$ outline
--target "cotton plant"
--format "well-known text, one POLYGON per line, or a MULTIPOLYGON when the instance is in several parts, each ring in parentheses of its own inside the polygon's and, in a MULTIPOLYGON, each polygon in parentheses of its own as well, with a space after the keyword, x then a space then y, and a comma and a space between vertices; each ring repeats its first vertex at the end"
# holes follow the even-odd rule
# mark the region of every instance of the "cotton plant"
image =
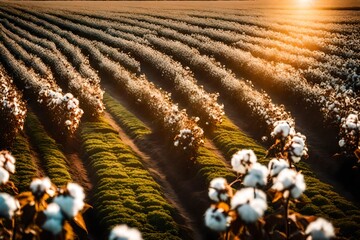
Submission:
POLYGON ((269 150, 273 156, 269 159, 269 153, 266 157, 269 161, 267 166, 261 164, 253 151, 249 149, 243 149, 236 152, 231 159, 232 170, 237 173, 237 178, 228 184, 227 179, 220 177, 214 179, 209 183, 208 195, 212 203, 204 215, 204 223, 210 229, 220 233, 220 239, 290 239, 311 240, 330 239, 335 236, 334 229, 331 223, 321 218, 316 219, 312 216, 305 216, 290 209, 293 203, 300 200, 306 188, 304 176, 295 165, 302 157, 307 156, 306 137, 295 131, 294 125, 286 121, 279 121, 274 126, 272 135, 276 143, 269 150))
POLYGON ((281 120, 274 123, 274 127, 272 133, 271 131, 271 136, 274 138, 275 142, 268 150, 267 157, 274 157, 284 159, 288 161, 291 166, 296 166, 297 163, 301 161, 301 159, 308 157, 308 149, 306 143, 306 136, 295 130, 295 123, 288 121, 281 120))
POLYGON ((0 235, 6 239, 65 239, 69 239, 73 234, 72 225, 76 225, 87 233, 86 225, 82 215, 90 206, 84 202, 85 196, 83 188, 79 185, 75 183, 70 183, 60 188, 54 185, 48 177, 36 178, 32 180, 29 187, 29 191, 18 194, 15 185, 9 180, 10 174, 15 173, 15 158, 6 150, 0 152, 0 190, 13 190, 14 196, 4 192, 0 192, 0 235))

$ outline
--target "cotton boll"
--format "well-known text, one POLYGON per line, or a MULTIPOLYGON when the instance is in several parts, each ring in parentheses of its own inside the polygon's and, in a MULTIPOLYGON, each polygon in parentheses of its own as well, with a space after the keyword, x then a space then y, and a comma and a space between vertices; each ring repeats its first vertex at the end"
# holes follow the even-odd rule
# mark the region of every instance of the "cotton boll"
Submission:
POLYGON ((67 185, 67 189, 69 193, 73 198, 78 199, 83 201, 85 198, 85 194, 83 189, 79 184, 73 183, 68 183, 67 185))
POLYGON ((346 140, 342 139, 341 140, 340 139, 338 143, 340 147, 344 147, 345 145, 345 141, 346 140))
POLYGON ((245 187, 256 187, 263 186, 267 184, 267 177, 269 173, 267 167, 264 166, 259 163, 255 163, 250 169, 248 173, 245 177, 243 183, 245 187))
POLYGON ((231 222, 231 218, 224 209, 215 207, 216 206, 211 206, 205 213, 205 225, 209 228, 215 231, 220 232, 226 231, 228 227, 229 227, 231 222))
POLYGON ((272 188, 278 191, 281 191, 290 190, 291 195, 293 198, 297 198, 301 196, 301 194, 305 191, 306 187, 306 185, 304 181, 304 177, 302 174, 295 171, 291 169, 283 169, 279 174, 274 180, 274 184, 272 188))
POLYGON ((270 176, 272 177, 276 176, 284 169, 289 168, 289 164, 286 160, 282 159, 273 159, 269 162, 268 167, 268 168, 270 172, 270 176))
POLYGON ((30 188, 34 196, 41 197, 46 193, 47 193, 51 196, 53 196, 55 194, 54 190, 50 189, 52 188, 52 184, 49 178, 47 177, 40 179, 38 178, 33 180, 30 185, 30 188))
POLYGON ((15 172, 15 164, 9 161, 8 160, 5 164, 4 168, 10 173, 14 174, 15 172))
POLYGON ((84 205, 85 205, 83 201, 79 199, 74 199, 74 198, 70 196, 60 195, 61 196, 57 196, 54 200, 54 202, 58 204, 67 217, 71 219, 72 218, 74 217, 83 209, 84 205))
POLYGON ((117 225, 119 226, 115 226, 111 231, 109 236, 109 240, 142 240, 142 237, 140 232, 135 228, 130 228, 126 225, 117 225))
POLYGON ((5 168, 0 167, 0 183, 3 184, 7 183, 9 180, 9 172, 4 169, 5 168))
POLYGON ((58 235, 62 231, 63 227, 63 216, 61 212, 61 209, 59 205, 55 203, 51 203, 46 207, 48 208, 44 211, 45 217, 46 215, 46 220, 42 226, 42 230, 43 229, 47 231, 50 232, 54 235, 58 235))
POLYGON ((261 217, 262 217, 267 208, 266 198, 266 194, 262 191, 257 189, 251 188, 243 188, 236 193, 232 199, 231 204, 231 208, 236 210, 240 218, 247 223, 251 223, 257 221, 261 217))
POLYGON ((278 121, 274 123, 274 128, 272 132, 271 131, 271 136, 276 137, 286 138, 291 132, 292 131, 291 128, 290 124, 286 121, 278 121))
POLYGON ((10 195, 6 193, 0 193, 0 217, 4 217, 5 218, 10 219, 14 216, 16 209, 17 211, 20 207, 18 202, 15 198, 10 195))
POLYGON ((253 199, 249 204, 245 204, 238 208, 237 211, 240 217, 244 222, 251 223, 255 222, 264 215, 264 213, 267 208, 267 202, 262 199, 253 199))
POLYGON ((227 182, 226 179, 222 178, 214 178, 210 183, 208 195, 210 199, 216 202, 224 201, 225 202, 229 199, 232 194, 232 191, 227 182))
POLYGON ((233 170, 241 174, 245 174, 247 172, 251 165, 257 162, 257 158, 255 154, 252 150, 240 150, 232 156, 231 163, 233 170))
POLYGON ((327 240, 335 236, 335 234, 334 229, 332 224, 326 220, 322 218, 319 218, 315 221, 310 223, 307 227, 305 231, 306 234, 309 235, 307 239, 308 240, 327 240))

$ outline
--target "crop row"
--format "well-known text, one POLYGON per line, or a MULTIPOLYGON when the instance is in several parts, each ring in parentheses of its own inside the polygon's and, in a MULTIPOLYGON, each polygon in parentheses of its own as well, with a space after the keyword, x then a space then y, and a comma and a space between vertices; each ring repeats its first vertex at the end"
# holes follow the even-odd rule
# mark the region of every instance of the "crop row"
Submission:
POLYGON ((294 120, 288 112, 286 112, 284 108, 273 104, 270 98, 265 94, 257 91, 243 80, 236 79, 234 75, 214 63, 209 57, 201 55, 195 50, 179 42, 157 37, 153 35, 149 35, 145 37, 150 43, 165 53, 173 56, 177 60, 190 67, 194 73, 203 78, 214 82, 216 86, 222 90, 224 94, 233 100, 237 103, 237 107, 245 105, 249 108, 249 112, 254 115, 257 120, 271 132, 274 124, 277 121, 286 119, 289 123, 294 123, 294 120))
MULTIPOLYGON (((252 29, 255 31, 265 32, 269 35, 273 34, 273 38, 277 39, 302 46, 312 49, 320 49, 328 53, 335 52, 340 55, 348 50, 347 42, 354 42, 354 46, 357 50, 356 44, 359 40, 356 38, 356 34, 349 34, 345 35, 336 33, 332 34, 329 33, 317 36, 301 33, 297 33, 295 27, 293 31, 285 32, 280 32, 272 29, 277 24, 257 21, 254 21, 258 23, 252 25, 239 23, 230 21, 218 20, 219 19, 206 18, 205 22, 203 18, 193 17, 182 17, 174 15, 169 16, 167 15, 164 16, 160 15, 159 16, 167 19, 168 18, 189 23, 197 26, 217 28, 220 29, 235 31, 240 33, 243 28, 246 30, 252 29), (266 27, 263 26, 265 23, 266 27), (328 35, 327 37, 324 35, 328 35)), ((309 33, 312 30, 308 30, 309 33)))
POLYGON ((200 121, 213 125, 221 121, 223 114, 223 107, 217 103, 217 94, 209 94, 199 87, 189 71, 185 70, 178 62, 176 62, 169 57, 154 50, 149 47, 133 42, 112 36, 107 34, 103 31, 86 26, 73 23, 69 21, 60 19, 60 18, 44 14, 42 17, 47 20, 52 22, 57 25, 75 32, 77 34, 83 35, 89 38, 97 40, 129 52, 137 58, 143 63, 151 67, 155 71, 159 73, 174 89, 179 96, 190 106, 196 114, 200 116, 200 121))
POLYGON ((93 47, 90 41, 79 37, 69 32, 53 27, 54 30, 65 38, 82 48, 89 56, 92 63, 101 73, 109 77, 124 92, 136 102, 150 113, 171 140, 171 141, 175 138, 179 140, 179 146, 185 147, 185 150, 190 152, 197 148, 202 143, 202 129, 197 126, 196 122, 188 117, 186 111, 179 109, 178 106, 172 103, 170 98, 167 93, 157 88, 152 84, 146 80, 144 76, 137 77, 130 73, 117 63, 112 61, 104 56, 100 51, 93 47), (184 130, 189 131, 185 135, 183 134, 184 130))
POLYGON ((83 111, 78 107, 78 100, 70 94, 62 94, 62 90, 51 80, 42 78, 35 74, 32 69, 27 69, 21 62, 17 61, 5 47, 0 43, 0 52, 2 57, 1 59, 8 72, 10 72, 19 89, 23 90, 27 96, 32 99, 36 99, 38 104, 44 109, 47 115, 54 125, 58 127, 61 133, 69 132, 72 133, 77 129, 83 111))
POLYGON ((37 152, 42 165, 47 175, 51 180, 54 183, 58 186, 66 185, 72 179, 68 170, 69 169, 69 165, 66 158, 59 148, 59 146, 54 139, 49 136, 37 117, 33 112, 29 112, 25 124, 25 132, 29 137, 31 145, 37 152))
POLYGON ((0 121, 0 134, 1 138, 0 145, 0 149, 10 145, 14 139, 18 131, 23 129, 24 123, 25 118, 27 110, 25 104, 23 100, 22 93, 17 90, 9 76, 6 72, 4 68, 0 65, 0 121))
POLYGON ((141 231, 145 239, 180 239, 179 234, 179 227, 176 223, 173 218, 177 212, 164 198, 161 188, 144 168, 138 157, 121 141, 116 131, 103 121, 97 122, 86 122, 82 124, 81 129, 80 136, 83 154, 94 180, 94 193, 92 196, 93 205, 100 223, 105 229, 109 230, 116 224, 124 223, 137 228, 141 231))
MULTIPOLYGON (((89 115, 99 115, 103 110, 102 97, 103 93, 98 84, 99 82, 96 74, 94 73, 95 78, 83 78, 61 53, 57 51, 55 52, 48 49, 44 48, 37 44, 40 40, 29 33, 16 27, 14 23, 15 23, 27 29, 32 29, 31 32, 35 32, 46 36, 46 31, 45 33, 35 25, 4 13, 0 16, 6 17, 11 23, 4 21, 5 25, 9 29, 17 34, 13 34, 7 31, 8 36, 9 35, 19 44, 28 51, 39 57, 50 66, 53 71, 54 76, 58 80, 58 84, 64 88, 74 93, 79 99, 81 101, 82 107, 89 115), (18 33, 22 33, 22 37, 26 38, 26 40, 19 37, 18 33)), ((87 72, 91 71, 89 67, 87 69, 84 67, 87 63, 81 65, 80 67, 85 70, 79 72, 87 72)), ((44 39, 41 39, 40 42, 48 42, 44 39)), ((81 59, 77 59, 77 61, 84 61, 81 59)), ((48 37, 51 39, 51 33, 48 37)), ((73 56, 71 59, 75 59, 73 56)))

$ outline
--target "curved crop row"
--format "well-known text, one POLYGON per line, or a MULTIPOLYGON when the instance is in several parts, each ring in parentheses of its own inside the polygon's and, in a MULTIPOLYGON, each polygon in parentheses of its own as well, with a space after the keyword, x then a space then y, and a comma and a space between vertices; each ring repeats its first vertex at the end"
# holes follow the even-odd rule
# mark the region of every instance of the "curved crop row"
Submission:
POLYGON ((93 39, 98 40, 113 46, 121 48, 122 50, 130 52, 146 64, 150 65, 155 70, 160 73, 162 77, 169 81, 179 95, 183 96, 183 100, 187 102, 201 118, 202 123, 207 123, 213 125, 221 121, 223 114, 223 106, 220 106, 217 102, 217 95, 208 93, 198 86, 195 81, 190 72, 184 69, 179 63, 172 60, 171 58, 143 45, 119 38, 112 37, 104 32, 99 30, 82 25, 76 24, 69 21, 60 19, 60 18, 47 15, 43 15, 44 19, 52 22, 57 25, 93 39))
POLYGON ((13 84, 12 81, 0 63, 0 127, 0 134, 1 138, 0 145, 0 150, 11 144, 15 138, 18 131, 23 129, 25 117, 27 111, 25 102, 23 100, 22 93, 19 92, 13 84))
POLYGON ((145 37, 149 42, 164 52, 172 56, 179 61, 191 68, 194 73, 205 78, 213 81, 228 97, 232 99, 238 104, 247 106, 252 114, 256 116, 256 119, 271 132, 276 121, 282 120, 286 119, 289 123, 294 123, 294 120, 288 112, 286 112, 284 108, 273 104, 268 95, 256 91, 250 84, 235 78, 235 76, 224 69, 215 64, 209 57, 201 55, 195 50, 179 42, 168 40, 151 35, 145 37))
POLYGON ((158 123, 170 139, 177 141, 179 146, 183 147, 186 152, 192 152, 198 148, 198 146, 202 144, 203 130, 197 126, 196 122, 188 117, 186 111, 178 109, 178 106, 172 103, 170 98, 165 92, 158 89, 152 84, 146 80, 144 76, 137 77, 127 71, 119 64, 108 59, 98 50, 93 48, 90 42, 68 32, 58 29, 58 34, 61 34, 68 39, 72 39, 72 41, 80 46, 86 51, 94 65, 99 69, 101 73, 110 77, 113 81, 119 85, 121 89, 137 103, 146 109, 158 123))
POLYGON ((66 158, 61 151, 58 146, 54 139, 49 136, 34 113, 29 113, 26 120, 25 125, 25 130, 30 140, 31 144, 38 154, 45 171, 47 175, 56 185, 61 186, 66 184, 72 180, 72 179, 68 170, 69 166, 67 163, 66 158))
POLYGON ((13 177, 14 179, 15 186, 18 188, 19 192, 28 191, 31 181, 36 177, 42 177, 38 175, 40 166, 38 166, 34 163, 32 154, 29 140, 24 133, 18 133, 15 140, 12 148, 10 149, 12 154, 16 160, 16 171, 13 177))
MULTIPOLYGON (((9 36, 19 44, 25 49, 35 55, 39 57, 50 66, 53 71, 53 74, 58 81, 59 85, 61 85, 65 88, 74 93, 78 97, 81 102, 83 108, 87 114, 94 115, 99 115, 103 111, 103 107, 102 98, 103 93, 99 86, 97 88, 92 85, 89 81, 81 76, 67 60, 62 54, 50 51, 49 49, 46 49, 37 44, 37 41, 32 40, 32 35, 27 34, 27 39, 23 39, 18 35, 6 30, 6 34, 9 36)), ((7 27, 13 31, 19 30, 14 24, 8 23, 7 27)), ((21 20, 14 17, 6 16, 12 21, 17 23, 21 21, 21 20)), ((48 41, 43 39, 42 41, 48 41)))
POLYGON ((204 19, 200 18, 187 16, 165 15, 156 15, 156 17, 160 17, 165 18, 168 22, 168 18, 178 21, 185 22, 191 25, 199 26, 209 28, 213 28, 234 31, 243 34, 244 32, 250 35, 257 36, 263 35, 272 39, 276 39, 300 46, 308 48, 312 50, 320 49, 327 53, 334 53, 343 56, 343 54, 347 52, 346 41, 350 39, 344 39, 337 37, 325 39, 325 38, 314 36, 309 36, 305 34, 282 33, 277 31, 271 30, 271 28, 266 28, 256 25, 249 25, 226 21, 207 18, 205 22, 204 19))
POLYGON ((138 74, 140 74, 141 70, 141 66, 140 63, 133 58, 127 54, 120 51, 101 42, 95 41, 93 41, 94 46, 103 54, 107 57, 116 62, 117 62, 123 66, 127 69, 128 69, 132 72, 138 74))
POLYGON ((78 100, 70 94, 63 94, 61 89, 53 82, 51 80, 42 78, 36 75, 32 70, 28 70, 22 63, 16 60, 4 46, 0 44, 1 61, 13 77, 20 89, 24 90, 27 95, 33 99, 37 99, 37 103, 41 105, 45 109, 48 116, 54 125, 58 127, 61 133, 64 134, 65 132, 74 133, 78 126, 83 112, 78 105, 78 100))
POLYGON ((116 224, 124 223, 137 228, 142 232, 144 239, 181 239, 179 235, 179 227, 173 219, 177 212, 165 199, 161 188, 144 168, 138 157, 120 139, 117 132, 104 122, 87 122, 82 124, 80 136, 82 143, 82 150, 94 179, 94 193, 92 197, 95 210, 100 223, 105 229, 109 230, 116 224))
MULTIPOLYGON (((44 78, 53 79, 53 78, 52 74, 49 68, 43 63, 41 59, 29 53, 12 39, 6 35, 4 30, 4 32, 0 35, 0 37, 5 47, 11 52, 13 56, 22 61, 27 67, 32 68, 33 68, 35 72, 44 78)), ((0 23, 0 27, 3 29, 4 26, 0 23)))

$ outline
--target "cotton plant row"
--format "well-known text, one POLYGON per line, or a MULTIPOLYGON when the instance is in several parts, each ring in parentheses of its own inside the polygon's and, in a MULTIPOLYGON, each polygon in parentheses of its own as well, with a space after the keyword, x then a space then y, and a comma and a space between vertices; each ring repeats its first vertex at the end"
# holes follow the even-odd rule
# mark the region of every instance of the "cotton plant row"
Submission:
MULTIPOLYGON (((82 76, 79 72, 74 69, 74 68, 62 54, 58 51, 51 51, 31 41, 32 38, 30 34, 28 40, 20 38, 17 34, 12 34, 8 32, 9 36, 13 39, 20 45, 28 51, 39 57, 50 66, 53 71, 53 75, 58 79, 60 84, 76 94, 82 102, 84 110, 91 115, 98 115, 102 113, 104 108, 102 100, 103 98, 103 92, 100 87, 99 83, 93 84, 82 76)), ((17 23, 22 24, 28 24, 17 18, 11 18, 9 15, 9 20, 12 20, 17 23)), ((12 30, 17 27, 14 26, 10 29, 12 30)), ((44 39, 43 42, 47 42, 44 39)))
POLYGON ((76 44, 87 50, 89 56, 99 69, 111 75, 119 84, 123 86, 126 92, 131 96, 140 104, 144 106, 153 115, 155 119, 158 119, 162 127, 174 140, 174 146, 185 152, 194 153, 199 146, 203 144, 203 130, 195 123, 199 120, 189 118, 185 110, 179 110, 178 106, 172 103, 169 94, 156 88, 155 86, 146 80, 144 76, 137 77, 131 74, 120 65, 110 60, 101 53, 98 49, 94 49, 90 41, 87 41, 69 32, 62 30, 57 33, 71 40, 76 44))
POLYGON ((341 33, 346 33, 346 34, 354 32, 355 29, 353 25, 337 23, 321 23, 317 21, 315 23, 313 20, 305 19, 300 20, 296 19, 286 18, 275 16, 268 14, 260 16, 254 16, 248 15, 238 14, 238 12, 231 14, 220 14, 217 12, 203 12, 196 11, 192 12, 188 12, 188 15, 206 18, 211 18, 224 20, 232 22, 237 22, 247 24, 255 25, 262 24, 259 26, 267 27, 271 28, 271 24, 266 23, 266 21, 271 21, 281 32, 281 29, 289 31, 299 31, 294 28, 300 28, 300 31, 303 32, 309 30, 315 34, 315 35, 319 35, 317 33, 320 29, 320 37, 322 33, 330 32, 341 33))
POLYGON ((0 64, 0 120, 1 124, 0 131, 2 143, 1 141, 0 147, 4 147, 11 144, 15 138, 17 132, 22 130, 23 128, 27 110, 26 105, 23 99, 22 93, 17 89, 3 67, 0 64))
POLYGON ((257 158, 252 150, 244 149, 234 154, 231 160, 232 169, 239 175, 231 184, 221 177, 213 179, 210 183, 208 194, 212 204, 205 214, 204 220, 207 227, 220 233, 220 239, 308 239, 319 240, 330 239, 335 236, 335 230, 331 223, 324 219, 311 216, 305 216, 291 209, 291 205, 298 200, 306 189, 306 185, 303 174, 297 170, 296 164, 308 153, 305 142, 306 137, 294 131, 294 127, 285 121, 280 121, 275 124, 271 135, 276 143, 268 150, 268 157, 273 157, 267 167, 257 162, 257 158), (235 191, 235 186, 239 186, 235 191), (267 210, 271 207, 272 211, 267 210))
MULTIPOLYGON (((329 43, 322 39, 314 37, 303 35, 291 36, 287 34, 274 31, 256 26, 244 25, 236 23, 211 19, 207 19, 205 22, 202 18, 198 18, 186 16, 166 15, 166 17, 174 20, 179 22, 177 25, 184 25, 184 21, 187 26, 189 30, 193 26, 197 27, 199 26, 207 29, 212 28, 224 30, 228 30, 242 34, 258 37, 262 37, 281 41, 296 46, 304 47, 309 48, 309 46, 312 50, 319 49, 328 53, 333 53, 337 54, 341 56, 348 55, 347 50, 349 50, 345 47, 346 43, 342 45, 344 49, 338 47, 339 43, 336 45, 331 42, 329 43)), ((162 22, 166 24, 176 25, 176 22, 170 22, 168 19, 164 20, 165 19, 158 20, 153 18, 151 21, 162 22)), ((149 17, 142 17, 143 20, 149 17)))
MULTIPOLYGON (((33 68, 35 72, 41 76, 41 77, 45 77, 52 78, 52 74, 50 70, 41 60, 41 59, 31 54, 30 54, 26 51, 19 45, 5 34, 5 31, 2 31, 0 37, 3 42, 3 43, 12 54, 17 58, 22 61, 29 67, 33 68)), ((4 27, 0 22, 0 26, 3 30, 4 27)))
POLYGON ((113 22, 109 22, 102 20, 85 16, 79 15, 70 15, 66 13, 57 14, 53 13, 56 16, 61 17, 74 22, 98 29, 100 29, 111 35, 116 37, 118 36, 122 36, 129 40, 136 42, 140 44, 147 44, 146 40, 140 37, 133 36, 134 31, 136 34, 141 36, 147 34, 154 34, 154 32, 147 29, 139 28, 135 26, 120 25, 113 22))
POLYGON ((0 151, 0 191, 2 191, 10 186, 13 193, 13 195, 4 192, 0 192, 0 235, 5 239, 52 239, 56 237, 56 239, 72 239, 74 233, 71 224, 75 224, 84 231, 87 232, 86 225, 83 219, 82 214, 90 207, 84 201, 85 195, 82 187, 75 183, 69 183, 65 186, 58 188, 47 177, 34 179, 30 184, 28 192, 17 193, 17 189, 13 182, 9 181, 9 175, 15 173, 15 158, 7 151, 0 151))
POLYGON ((82 25, 71 23, 71 22, 47 15, 47 19, 53 19, 55 24, 69 28, 76 32, 81 32, 91 37, 103 42, 122 49, 124 51, 130 52, 131 54, 140 59, 146 64, 150 65, 156 70, 161 73, 162 77, 169 81, 172 85, 177 93, 195 109, 200 116, 202 122, 210 125, 214 125, 221 122, 224 114, 223 110, 223 106, 217 103, 218 94, 211 94, 207 92, 197 84, 190 71, 183 68, 179 63, 174 61, 168 56, 162 54, 146 46, 126 40, 120 38, 116 38, 109 35, 102 31, 82 25))
POLYGON ((32 69, 27 69, 21 62, 17 61, 3 45, 0 45, 0 52, 4 62, 3 63, 11 73, 18 85, 21 86, 23 91, 30 96, 34 96, 39 104, 44 107, 48 113, 51 120, 55 125, 59 127, 62 132, 71 134, 75 132, 79 124, 83 111, 79 106, 79 101, 69 93, 63 94, 61 89, 51 80, 42 78, 35 74, 32 69))
MULTIPOLYGON (((289 88, 290 91, 295 91, 307 98, 315 100, 313 101, 308 101, 317 103, 324 115, 324 119, 331 121, 337 125, 340 119, 348 114, 349 110, 348 108, 352 108, 357 105, 353 103, 357 101, 354 91, 349 91, 347 88, 341 87, 340 79, 327 75, 322 72, 319 72, 312 77, 318 77, 324 75, 331 79, 337 79, 336 84, 330 85, 323 81, 320 86, 318 85, 310 86, 303 80, 301 74, 296 69, 279 64, 273 65, 263 60, 254 57, 250 54, 243 51, 235 52, 235 49, 218 42, 211 41, 206 38, 201 36, 197 39, 192 36, 185 35, 164 27, 155 27, 139 21, 133 23, 156 30, 159 35, 179 40, 189 45, 204 51, 205 52, 210 55, 217 55, 221 58, 226 58, 227 54, 231 55, 234 60, 240 64, 248 61, 251 69, 267 69, 275 73, 263 73, 264 78, 270 75, 275 75, 274 78, 282 85, 289 88), (251 67, 260 64, 266 66, 251 67), (285 69, 283 73, 278 70, 282 68, 285 69), (242 56, 245 56, 240 60, 238 59, 242 56), (290 84, 295 84, 291 88, 290 84), (208 44, 204 44, 207 40, 208 44), (337 98, 337 102, 333 100, 337 98), (248 59, 253 58, 252 61, 248 59), (205 45, 209 46, 208 49, 205 45), (342 89, 343 91, 339 94, 342 89)), ((249 72, 254 71, 259 71, 257 70, 249 70, 249 72)))
POLYGON ((339 137, 340 137, 339 143, 338 143, 340 147, 346 154, 351 154, 349 155, 355 154, 358 160, 358 163, 360 163, 360 121, 359 116, 360 116, 359 112, 353 112, 346 117, 341 120, 339 137))
POLYGON ((161 89, 156 88, 154 84, 149 82, 144 76, 137 77, 124 69, 118 64, 102 56, 101 61, 101 66, 102 70, 112 75, 113 79, 124 89, 127 94, 137 101, 137 103, 145 108, 159 123, 169 136, 174 139, 174 146, 184 152, 188 152, 191 154, 195 153, 199 146, 203 144, 203 131, 197 124, 198 119, 193 119, 188 116, 185 110, 179 109, 178 105, 172 103, 170 95, 161 89))
POLYGON ((236 62, 237 67, 242 69, 242 72, 255 76, 261 77, 271 81, 278 86, 281 86, 295 96, 302 96, 303 101, 307 102, 316 106, 322 111, 325 120, 338 124, 338 121, 347 114, 348 108, 353 108, 357 105, 352 104, 357 100, 353 93, 353 92, 343 87, 334 90, 331 86, 325 87, 328 84, 324 82, 321 85, 315 84, 310 85, 301 75, 297 70, 289 66, 279 63, 271 63, 261 59, 252 56, 250 53, 235 49, 219 42, 212 41, 206 37, 200 36, 194 36, 192 39, 186 38, 186 43, 191 46, 195 47, 201 51, 234 65, 236 62), (340 90, 343 89, 343 94, 338 94, 340 90), (336 104, 333 108, 334 102, 336 104))
POLYGON ((95 41, 93 41, 94 46, 103 54, 107 57, 116 62, 120 63, 120 64, 134 73, 139 74, 141 71, 141 66, 139 62, 127 54, 122 52, 115 48, 109 46, 101 42, 95 41))
POLYGON ((127 54, 121 52, 117 49, 109 46, 101 42, 95 41, 91 41, 85 38, 80 37, 62 29, 50 23, 32 15, 22 12, 21 17, 40 26, 41 26, 45 29, 49 30, 51 32, 55 32, 60 36, 64 38, 71 43, 79 47, 89 53, 94 49, 94 46, 103 54, 113 60, 118 62, 122 65, 134 72, 139 73, 140 71, 140 63, 127 54))
POLYGON ((242 104, 247 104, 253 114, 257 116, 266 127, 270 130, 275 122, 281 119, 288 119, 289 122, 295 122, 291 116, 283 107, 275 105, 267 94, 259 92, 250 84, 249 84, 244 80, 242 81, 238 79, 230 72, 213 62, 211 58, 202 55, 194 49, 191 48, 181 42, 169 40, 151 35, 147 35, 146 38, 149 42, 162 51, 170 55, 172 55, 180 61, 191 68, 200 75, 206 76, 217 83, 229 97, 242 104))

